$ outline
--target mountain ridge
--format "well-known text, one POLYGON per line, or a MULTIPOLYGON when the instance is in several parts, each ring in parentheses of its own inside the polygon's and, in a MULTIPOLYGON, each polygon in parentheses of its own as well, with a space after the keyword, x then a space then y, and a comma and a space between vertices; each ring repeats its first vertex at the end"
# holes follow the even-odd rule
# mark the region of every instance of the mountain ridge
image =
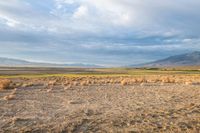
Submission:
POLYGON ((132 67, 168 67, 185 66, 200 66, 200 51, 194 51, 194 52, 182 54, 172 56, 159 60, 147 63, 140 64, 136 65, 129 65, 132 67))
POLYGON ((65 64, 49 63, 38 62, 34 62, 21 59, 17 59, 4 57, 0 57, 0 66, 3 67, 103 67, 95 64, 87 64, 81 63, 65 64))

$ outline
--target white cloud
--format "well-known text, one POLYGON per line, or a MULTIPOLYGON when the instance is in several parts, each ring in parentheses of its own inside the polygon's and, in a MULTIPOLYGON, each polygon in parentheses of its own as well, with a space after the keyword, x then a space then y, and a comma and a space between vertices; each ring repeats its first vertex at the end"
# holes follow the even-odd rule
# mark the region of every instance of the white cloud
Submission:
POLYGON ((11 27, 15 27, 20 24, 20 22, 14 19, 9 17, 2 14, 0 14, 0 20, 3 20, 1 21, 7 25, 7 26, 11 27))
MULTIPOLYGON (((14 43, 19 42, 19 44, 22 42, 27 43, 27 47, 34 45, 45 45, 48 52, 48 46, 53 43, 62 48, 58 49, 64 53, 63 48, 67 47, 69 51, 75 51, 80 47, 86 48, 77 52, 80 54, 91 55, 95 53, 101 53, 100 48, 104 49, 107 56, 112 56, 114 50, 115 55, 114 59, 119 59, 121 55, 134 55, 134 49, 138 49, 142 51, 152 51, 152 57, 157 51, 157 49, 166 51, 163 49, 181 51, 199 49, 200 27, 199 28, 200 18, 199 12, 200 6, 200 2, 196 0, 114 0, 44 0, 40 1, 32 0, 2 0, 0 3, 0 25, 4 24, 0 29, 0 33, 4 37, 0 37, 0 46, 4 41, 9 41, 14 43)), ((100 58, 97 54, 95 58, 100 58)), ((140 54, 145 54, 141 52, 140 54)))
MULTIPOLYGON (((63 0, 54 0, 54 6, 50 7, 50 10, 41 7, 37 9, 39 7, 34 7, 34 1, 28 3, 23 0, 16 0, 12 3, 8 2, 0 2, 0 11, 9 18, 13 18, 14 21, 10 20, 7 20, 8 26, 16 26, 18 22, 23 23, 23 28, 38 27, 46 27, 46 31, 69 32, 77 32, 77 26, 82 27, 80 32, 88 32, 88 30, 101 34, 103 33, 112 34, 119 34, 114 31, 125 30, 131 30, 139 35, 145 33, 145 36, 162 35, 167 37, 179 34, 182 34, 182 32, 186 32, 191 33, 198 32, 198 29, 192 27, 197 27, 198 23, 191 20, 189 22, 189 19, 195 18, 200 20, 197 13, 200 3, 194 0, 190 1, 183 0, 183 1, 178 0, 177 2, 170 0, 158 1, 160 0, 144 0, 146 1, 136 0, 133 1, 129 0, 63 0), (8 6, 9 7, 16 10, 16 12, 12 12, 8 10, 8 6), (184 17, 178 20, 176 15, 184 17), (183 4, 179 4, 180 1, 183 4), (188 8, 190 6, 193 8, 188 8)), ((45 7, 49 5, 47 3, 45 7)))
POLYGON ((78 9, 74 12, 73 17, 76 19, 80 19, 84 17, 87 17, 88 13, 88 7, 84 5, 80 5, 82 6, 78 7, 78 9))

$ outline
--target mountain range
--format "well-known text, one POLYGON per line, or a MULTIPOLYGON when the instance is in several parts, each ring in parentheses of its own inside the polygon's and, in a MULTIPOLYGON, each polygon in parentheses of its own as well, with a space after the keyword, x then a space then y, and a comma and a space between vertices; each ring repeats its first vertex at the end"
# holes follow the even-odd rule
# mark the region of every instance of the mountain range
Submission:
MULTIPOLYGON (((200 66, 200 51, 197 51, 189 53, 179 55, 171 56, 167 58, 151 62, 148 63, 138 64, 129 65, 128 67, 167 67, 184 66, 200 66)), ((27 61, 25 60, 15 59, 0 57, 0 66, 5 67, 18 67, 22 66, 32 67, 76 67, 93 68, 98 68, 103 67, 98 65, 92 64, 84 64, 80 63, 74 64, 63 64, 45 63, 40 63, 27 61)))
POLYGON ((171 56, 167 58, 151 62, 142 64, 135 65, 131 65, 129 66, 136 67, 168 67, 185 66, 200 66, 200 51, 194 51, 196 52, 187 53, 179 55, 171 56))
POLYGON ((90 68, 96 68, 103 67, 98 65, 92 64, 86 64, 80 63, 68 64, 64 64, 48 63, 44 63, 32 62, 24 60, 18 59, 14 59, 10 58, 0 57, 0 66, 3 67, 80 67, 87 68, 85 67, 90 68))

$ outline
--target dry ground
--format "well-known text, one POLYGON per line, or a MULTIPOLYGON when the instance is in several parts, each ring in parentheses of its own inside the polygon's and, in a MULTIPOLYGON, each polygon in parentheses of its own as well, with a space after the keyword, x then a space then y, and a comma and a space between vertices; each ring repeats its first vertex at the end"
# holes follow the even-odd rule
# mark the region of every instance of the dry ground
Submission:
POLYGON ((196 133, 200 132, 200 90, 199 79, 197 76, 186 81, 181 77, 176 81, 170 78, 164 77, 159 81, 156 78, 146 79, 126 77, 99 78, 91 77, 90 78, 86 77, 74 78, 50 77, 48 78, 38 78, 32 79, 24 78, 12 79, 13 85, 17 89, 4 89, 0 91, 0 132, 53 132, 58 133, 73 132, 77 133, 82 132, 97 132, 101 133, 112 132, 125 132, 136 133, 142 132, 146 133, 163 132, 192 132, 196 133), (196 78, 196 82, 191 80, 196 78))

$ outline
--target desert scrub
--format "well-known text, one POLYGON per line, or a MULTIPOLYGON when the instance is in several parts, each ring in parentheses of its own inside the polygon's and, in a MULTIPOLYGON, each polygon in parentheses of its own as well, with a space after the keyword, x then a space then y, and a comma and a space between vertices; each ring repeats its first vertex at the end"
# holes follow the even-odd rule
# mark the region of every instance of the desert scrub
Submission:
POLYGON ((10 94, 10 95, 4 97, 3 99, 8 101, 9 100, 14 100, 15 99, 15 95, 14 94, 10 94))
POLYGON ((0 82, 0 90, 8 89, 12 88, 11 85, 12 81, 11 83, 11 80, 5 79, 1 79, 0 82))
POLYGON ((121 81, 121 85, 123 86, 128 85, 127 79, 126 81, 125 79, 121 81))
POLYGON ((88 85, 87 81, 83 81, 79 84, 82 86, 87 86, 88 85))
POLYGON ((22 86, 23 87, 30 87, 35 85, 31 82, 27 83, 23 83, 22 86))

